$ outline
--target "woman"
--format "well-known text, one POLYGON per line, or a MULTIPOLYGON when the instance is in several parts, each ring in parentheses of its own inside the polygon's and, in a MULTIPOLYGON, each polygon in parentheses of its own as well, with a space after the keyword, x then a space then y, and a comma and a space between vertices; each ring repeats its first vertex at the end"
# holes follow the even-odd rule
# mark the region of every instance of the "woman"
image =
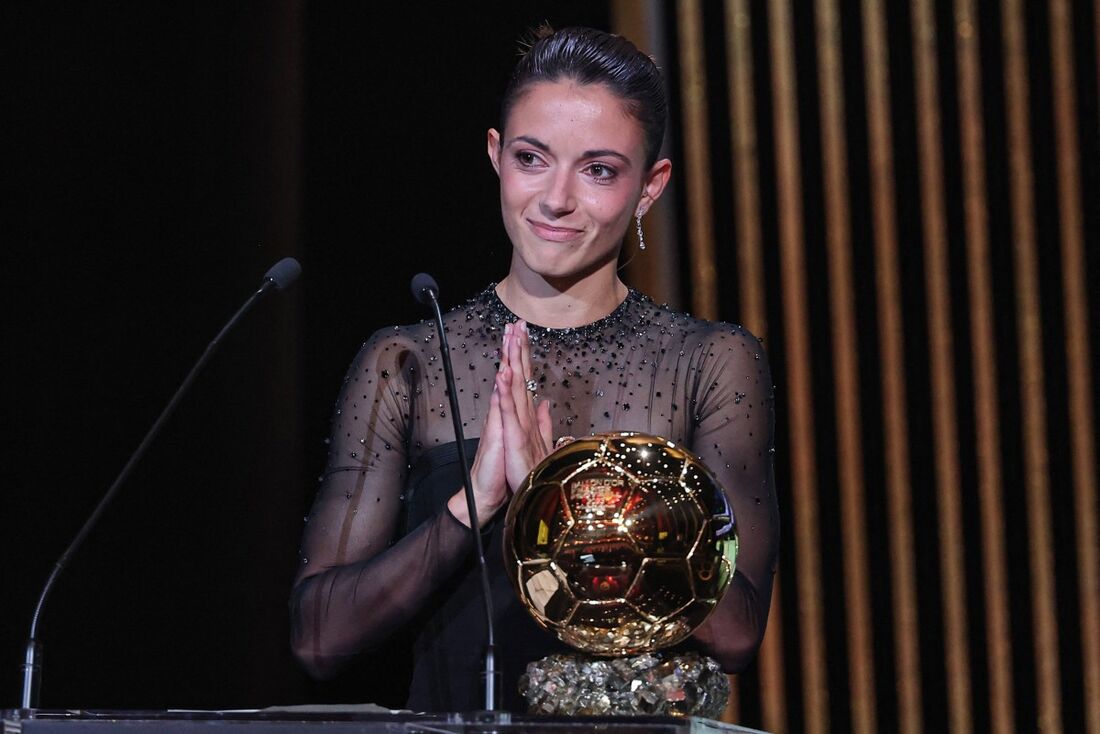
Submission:
MULTIPOLYGON (((663 88, 657 66, 626 40, 599 31, 576 28, 542 35, 520 62, 504 95, 500 129, 488 132, 488 155, 500 178, 502 217, 514 249, 507 277, 445 316, 467 436, 478 436, 471 477, 492 580, 506 708, 523 710, 514 684, 528 662, 564 648, 529 617, 512 591, 502 566, 500 519, 512 493, 560 437, 623 429, 657 434, 690 447, 715 472, 728 495, 741 529, 741 552, 734 580, 720 605, 689 641, 733 673, 748 665, 760 644, 767 616, 778 537, 772 466, 772 383, 758 340, 741 327, 701 321, 657 305, 619 280, 617 262, 626 228, 640 219, 662 193, 671 171, 670 161, 657 158, 667 116, 663 88)), ((291 601, 295 653, 310 673, 323 678, 410 624, 417 632, 409 707, 420 711, 480 709, 484 622, 472 538, 434 328, 426 323, 380 330, 366 343, 351 366, 337 404, 328 467, 303 539, 302 560, 291 601)))

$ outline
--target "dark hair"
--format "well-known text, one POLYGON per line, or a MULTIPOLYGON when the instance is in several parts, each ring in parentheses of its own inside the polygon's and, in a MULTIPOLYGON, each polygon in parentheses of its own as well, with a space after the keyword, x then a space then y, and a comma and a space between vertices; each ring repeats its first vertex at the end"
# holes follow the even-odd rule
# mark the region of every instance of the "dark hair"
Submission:
POLYGON ((667 102, 662 76, 655 62, 636 48, 630 41, 620 36, 585 27, 570 27, 555 31, 547 25, 534 32, 536 39, 518 63, 505 90, 501 107, 501 125, 503 130, 512 107, 530 86, 537 83, 570 79, 582 84, 604 84, 623 100, 629 113, 642 124, 645 135, 646 169, 656 161, 663 140, 667 115, 667 102))

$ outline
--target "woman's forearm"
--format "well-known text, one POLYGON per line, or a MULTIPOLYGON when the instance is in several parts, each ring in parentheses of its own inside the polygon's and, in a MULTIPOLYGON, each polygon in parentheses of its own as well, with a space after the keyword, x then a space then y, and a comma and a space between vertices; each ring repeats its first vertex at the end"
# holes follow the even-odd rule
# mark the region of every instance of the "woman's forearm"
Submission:
POLYGON ((454 576, 468 556, 472 543, 469 531, 444 509, 383 552, 367 560, 330 568, 302 579, 296 585, 291 595, 292 649, 295 656, 313 677, 330 678, 360 652, 380 644, 420 612, 424 604, 441 584, 454 576))

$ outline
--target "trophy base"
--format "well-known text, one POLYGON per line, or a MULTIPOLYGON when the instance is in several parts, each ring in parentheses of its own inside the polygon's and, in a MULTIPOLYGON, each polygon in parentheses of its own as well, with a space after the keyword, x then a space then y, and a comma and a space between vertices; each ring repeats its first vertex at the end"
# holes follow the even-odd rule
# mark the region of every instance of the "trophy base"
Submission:
POLYGON ((525 696, 531 714, 564 715, 660 715, 689 716, 716 719, 724 711, 730 690, 728 679, 715 660, 692 652, 674 653, 657 651, 629 657, 597 658, 577 653, 551 655, 529 664, 519 683, 520 692, 525 696))

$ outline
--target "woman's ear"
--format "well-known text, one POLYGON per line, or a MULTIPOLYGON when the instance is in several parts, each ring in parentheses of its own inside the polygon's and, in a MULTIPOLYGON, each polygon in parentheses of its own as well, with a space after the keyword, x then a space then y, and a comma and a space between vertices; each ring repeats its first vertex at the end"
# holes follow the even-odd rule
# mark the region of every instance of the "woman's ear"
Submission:
POLYGON ((642 195, 636 209, 636 216, 643 216, 661 195, 665 188, 671 175, 672 165, 670 159, 657 160, 647 173, 643 183, 642 195))
POLYGON ((500 174, 500 164, 501 140, 499 132, 494 128, 489 128, 487 136, 487 152, 491 161, 492 166, 498 175, 500 174))

